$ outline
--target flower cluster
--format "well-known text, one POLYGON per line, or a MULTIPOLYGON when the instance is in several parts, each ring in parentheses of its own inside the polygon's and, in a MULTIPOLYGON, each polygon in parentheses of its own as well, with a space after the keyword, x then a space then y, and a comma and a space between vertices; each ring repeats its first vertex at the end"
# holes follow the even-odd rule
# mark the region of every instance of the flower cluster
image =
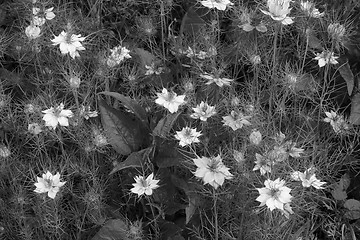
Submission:
POLYGON ((292 180, 296 181, 300 181, 302 182, 302 186, 308 188, 312 186, 317 189, 321 189, 325 188, 322 186, 327 183, 326 182, 322 182, 318 179, 316 177, 313 168, 310 168, 303 172, 296 171, 292 172, 290 176, 292 180))
POLYGON ((325 122, 329 122, 332 127, 335 133, 339 134, 344 133, 350 129, 350 125, 349 124, 344 118, 342 115, 338 115, 336 112, 331 110, 330 112, 325 112, 326 116, 327 117, 322 120, 325 122))
POLYGON ((39 28, 45 24, 46 20, 52 20, 56 16, 53 12, 53 7, 41 11, 41 9, 37 7, 33 7, 32 10, 32 18, 30 22, 30 25, 26 27, 25 32, 26 36, 30 39, 35 39, 39 37, 41 32, 41 28, 39 28))
POLYGON ((130 53, 129 55, 130 51, 125 47, 121 46, 117 46, 110 50, 111 53, 109 57, 107 58, 106 63, 109 67, 113 67, 120 64, 122 62, 127 59, 131 58, 130 53))

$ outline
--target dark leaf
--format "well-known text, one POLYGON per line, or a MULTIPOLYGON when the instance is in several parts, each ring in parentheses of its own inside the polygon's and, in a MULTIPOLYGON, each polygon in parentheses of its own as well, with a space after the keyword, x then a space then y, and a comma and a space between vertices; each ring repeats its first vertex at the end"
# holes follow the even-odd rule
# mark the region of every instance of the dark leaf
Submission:
POLYGON ((352 93, 354 88, 354 76, 352 72, 348 63, 347 61, 346 63, 340 66, 339 69, 338 69, 341 75, 346 82, 347 86, 348 94, 350 97, 352 93))
POLYGON ((350 115, 349 120, 350 123, 356 125, 360 125, 360 94, 359 92, 354 95, 353 96, 351 100, 351 111, 350 115))
POLYGON ((123 220, 119 219, 111 219, 113 220, 108 220, 95 236, 91 239, 94 240, 118 240, 127 239, 128 226, 127 225, 123 220))
POLYGON ((192 7, 190 7, 184 16, 182 20, 181 26, 180 29, 180 36, 182 36, 185 32, 185 34, 196 35, 200 30, 206 26, 206 24, 204 20, 200 17, 192 7))
POLYGON ((116 151, 120 154, 124 155, 128 155, 132 152, 138 150, 142 143, 144 138, 143 131, 142 127, 140 123, 136 121, 137 119, 129 113, 119 110, 113 108, 107 105, 104 100, 99 99, 99 107, 101 115, 102 124, 109 142, 116 151))
POLYGON ((142 167, 144 163, 150 156, 154 148, 152 147, 148 147, 148 148, 140 150, 141 151, 131 153, 126 159, 126 160, 116 165, 110 173, 110 175, 114 173, 123 169, 130 168, 142 167))
POLYGON ((153 134, 154 136, 158 136, 164 138, 166 138, 170 132, 175 122, 181 113, 182 112, 176 112, 178 113, 170 114, 160 120, 155 128, 154 127, 153 134))
POLYGON ((123 95, 119 93, 113 92, 101 92, 98 94, 103 94, 109 96, 111 96, 120 101, 124 106, 130 110, 141 120, 144 125, 144 126, 148 127, 148 123, 147 114, 145 110, 141 105, 137 103, 137 101, 123 95))

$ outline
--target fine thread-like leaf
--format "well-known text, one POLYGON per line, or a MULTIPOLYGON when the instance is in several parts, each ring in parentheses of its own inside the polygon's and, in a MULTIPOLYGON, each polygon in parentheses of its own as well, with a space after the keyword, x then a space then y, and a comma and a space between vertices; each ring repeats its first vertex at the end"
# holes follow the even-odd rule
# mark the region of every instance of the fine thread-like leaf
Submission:
POLYGON ((140 138, 139 133, 141 133, 141 130, 138 124, 132 119, 130 117, 128 113, 115 109, 107 105, 104 100, 99 99, 99 107, 101 115, 102 123, 107 137, 109 142, 118 153, 124 155, 128 155, 132 152, 139 148, 142 141, 140 138))

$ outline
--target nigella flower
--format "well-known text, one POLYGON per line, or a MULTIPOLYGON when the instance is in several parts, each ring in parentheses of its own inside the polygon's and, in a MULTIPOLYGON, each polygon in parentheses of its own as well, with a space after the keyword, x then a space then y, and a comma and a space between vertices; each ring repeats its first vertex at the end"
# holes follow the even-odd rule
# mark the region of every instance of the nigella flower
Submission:
POLYGON ((324 15, 323 11, 321 14, 317 8, 315 8, 315 4, 313 2, 307 1, 301 1, 300 4, 301 9, 308 17, 319 18, 323 16, 324 15))
POLYGON ((54 108, 55 107, 50 107, 52 108, 48 109, 41 112, 44 113, 43 119, 45 122, 45 126, 47 126, 52 128, 55 130, 58 124, 61 126, 69 126, 68 118, 70 118, 74 115, 73 114, 71 110, 64 110, 64 105, 62 102, 58 107, 54 108))
POLYGON ((35 25, 30 25, 26 27, 25 32, 26 36, 30 39, 32 40, 38 38, 40 36, 41 30, 39 26, 35 25))
POLYGON ((273 181, 268 179, 264 183, 265 187, 256 189, 259 191, 260 196, 256 198, 256 202, 257 201, 261 202, 260 206, 264 206, 265 205, 272 211, 275 209, 279 209, 283 211, 286 204, 290 204, 292 196, 290 194, 291 189, 285 186, 285 181, 279 178, 273 181))
POLYGON ((130 51, 126 47, 118 46, 110 50, 111 54, 108 58, 106 62, 109 67, 113 67, 119 64, 125 60, 131 58, 130 53, 129 55, 130 51))
POLYGON ((326 51, 321 52, 323 53, 318 53, 314 59, 314 60, 318 60, 318 63, 319 67, 323 67, 327 64, 338 64, 338 61, 336 59, 340 58, 339 57, 335 57, 334 54, 334 52, 326 51))
POLYGON ((327 183, 326 182, 322 182, 318 179, 317 179, 315 174, 313 168, 310 168, 303 172, 295 171, 294 172, 290 174, 291 179, 292 179, 295 181, 301 181, 303 186, 303 187, 307 187, 307 188, 312 186, 317 189, 321 189, 325 188, 322 186, 327 183))
POLYGON ((327 117, 323 119, 325 120, 323 121, 330 123, 335 133, 341 133, 349 129, 349 125, 346 121, 342 115, 339 115, 335 112, 331 110, 330 112, 325 112, 325 113, 327 117))
POLYGON ((237 131, 235 130, 240 129, 245 125, 251 125, 251 123, 247 120, 252 117, 250 116, 244 116, 241 112, 232 110, 230 115, 223 117, 222 123, 223 121, 224 125, 224 126, 228 126, 232 128, 233 131, 237 131))
POLYGON ((75 59, 75 57, 80 57, 79 52, 77 51, 81 51, 86 49, 83 47, 81 42, 85 40, 85 37, 81 37, 81 35, 72 34, 68 32, 62 31, 59 35, 52 40, 54 46, 55 45, 60 45, 60 50, 63 55, 69 53, 72 58, 75 59))
POLYGON ((225 86, 223 85, 230 86, 230 84, 233 80, 234 79, 224 78, 220 78, 213 75, 207 74, 201 74, 200 76, 203 78, 208 80, 208 83, 207 81, 206 85, 210 85, 210 84, 214 83, 220 87, 221 87, 225 86))
POLYGON ((224 11, 228 5, 229 6, 233 5, 233 3, 231 1, 227 0, 207 0, 199 2, 204 6, 211 9, 214 8, 218 9, 219 10, 224 11))
POLYGON ((291 17, 287 16, 290 12, 291 10, 291 8, 289 8, 290 2, 290 0, 267 0, 267 6, 269 11, 262 10, 260 9, 264 14, 268 15, 273 19, 276 21, 280 21, 283 25, 288 25, 293 23, 293 21, 291 17))
POLYGON ((179 145, 183 147, 187 145, 189 145, 193 143, 197 143, 201 141, 197 138, 201 136, 201 133, 196 131, 196 129, 192 129, 188 127, 184 127, 181 131, 177 131, 175 137, 175 138, 180 141, 179 145))
POLYGON ((255 166, 253 169, 253 171, 259 170, 261 175, 265 175, 267 172, 270 173, 271 173, 271 168, 272 162, 266 157, 260 154, 256 153, 255 155, 256 159, 255 166))
POLYGON ((169 92, 166 88, 163 88, 162 93, 157 93, 158 98, 155 101, 155 103, 164 107, 170 111, 170 113, 174 113, 178 111, 179 106, 185 103, 185 95, 181 95, 177 96, 177 94, 173 92, 169 92))
POLYGON ((90 110, 90 106, 84 107, 86 106, 82 105, 81 104, 80 113, 79 115, 84 117, 87 121, 90 118, 96 117, 98 116, 98 112, 96 111, 92 111, 90 110))
POLYGON ((197 159, 193 159, 194 162, 197 167, 197 169, 194 173, 195 176, 202 179, 204 183, 204 184, 208 184, 215 188, 216 189, 220 186, 222 186, 225 180, 226 179, 230 179, 234 176, 229 172, 229 168, 224 165, 222 161, 222 159, 219 154, 217 157, 209 157, 211 158, 203 157, 198 157, 197 159))
POLYGON ((202 101, 199 105, 196 106, 196 108, 193 108, 194 113, 189 116, 195 119, 199 119, 202 121, 208 121, 206 120, 215 114, 216 114, 215 107, 213 106, 211 106, 206 103, 202 101))
POLYGON ((142 176, 138 176, 134 178, 135 182, 135 183, 131 184, 134 186, 130 191, 138 195, 138 197, 139 197, 144 194, 149 196, 152 195, 154 189, 156 189, 159 187, 158 182, 159 184, 159 180, 154 179, 154 176, 152 172, 146 179, 142 176))
POLYGON ((33 184, 37 187, 36 188, 34 191, 37 193, 45 193, 47 192, 49 197, 53 199, 54 199, 56 195, 59 190, 66 182, 61 182, 60 179, 60 174, 58 173, 54 175, 53 175, 48 171, 44 174, 42 174, 42 178, 38 177, 37 178, 37 183, 33 184))

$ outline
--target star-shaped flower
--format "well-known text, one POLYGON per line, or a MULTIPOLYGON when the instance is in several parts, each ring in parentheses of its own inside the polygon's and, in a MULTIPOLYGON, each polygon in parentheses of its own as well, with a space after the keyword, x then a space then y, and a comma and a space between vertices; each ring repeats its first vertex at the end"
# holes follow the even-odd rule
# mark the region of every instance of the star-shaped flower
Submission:
POLYGON ((36 188, 34 191, 37 193, 48 193, 48 197, 54 199, 56 195, 59 190, 66 182, 61 182, 60 179, 60 174, 58 173, 54 175, 50 174, 52 173, 48 171, 44 174, 42 174, 42 178, 38 177, 37 178, 37 183, 33 184, 37 187, 36 188))
POLYGON ((131 184, 134 186, 130 191, 136 194, 138 194, 138 198, 139 197, 144 194, 150 196, 148 195, 152 195, 154 189, 158 188, 159 187, 158 182, 159 184, 159 180, 154 179, 154 176, 152 172, 146 179, 142 176, 138 176, 134 178, 135 182, 135 183, 131 184))
POLYGON ((176 139, 180 141, 179 145, 183 147, 190 144, 200 142, 198 138, 199 137, 201 136, 201 133, 196 131, 196 129, 192 129, 188 127, 185 127, 181 130, 183 131, 177 131, 175 137, 176 139))
POLYGON ((63 30, 59 35, 52 40, 54 46, 55 45, 60 45, 60 50, 63 55, 69 53, 72 58, 75 59, 75 57, 80 57, 78 50, 79 51, 85 50, 81 42, 85 40, 85 37, 81 37, 80 33, 79 35, 67 33, 63 30))
POLYGON ((61 126, 69 126, 68 118, 70 118, 74 115, 73 114, 71 110, 64 110, 64 105, 62 102, 58 107, 54 108, 55 107, 50 107, 52 108, 48 109, 41 112, 44 113, 43 119, 45 122, 45 126, 47 126, 52 128, 55 130, 58 124, 61 126))
POLYGON ((166 88, 163 88, 162 93, 157 93, 158 98, 155 101, 155 103, 164 107, 170 111, 170 113, 174 113, 178 111, 179 106, 185 103, 185 95, 181 95, 177 96, 177 94, 173 92, 169 92, 166 88))
POLYGON ((234 176, 229 172, 229 168, 228 168, 224 165, 220 156, 219 154, 217 157, 209 157, 211 158, 203 157, 198 157, 197 159, 193 159, 194 162, 197 167, 197 169, 194 173, 195 176, 202 179, 204 182, 204 184, 208 184, 215 188, 216 189, 220 186, 222 186, 225 180, 226 179, 230 179, 234 176))

